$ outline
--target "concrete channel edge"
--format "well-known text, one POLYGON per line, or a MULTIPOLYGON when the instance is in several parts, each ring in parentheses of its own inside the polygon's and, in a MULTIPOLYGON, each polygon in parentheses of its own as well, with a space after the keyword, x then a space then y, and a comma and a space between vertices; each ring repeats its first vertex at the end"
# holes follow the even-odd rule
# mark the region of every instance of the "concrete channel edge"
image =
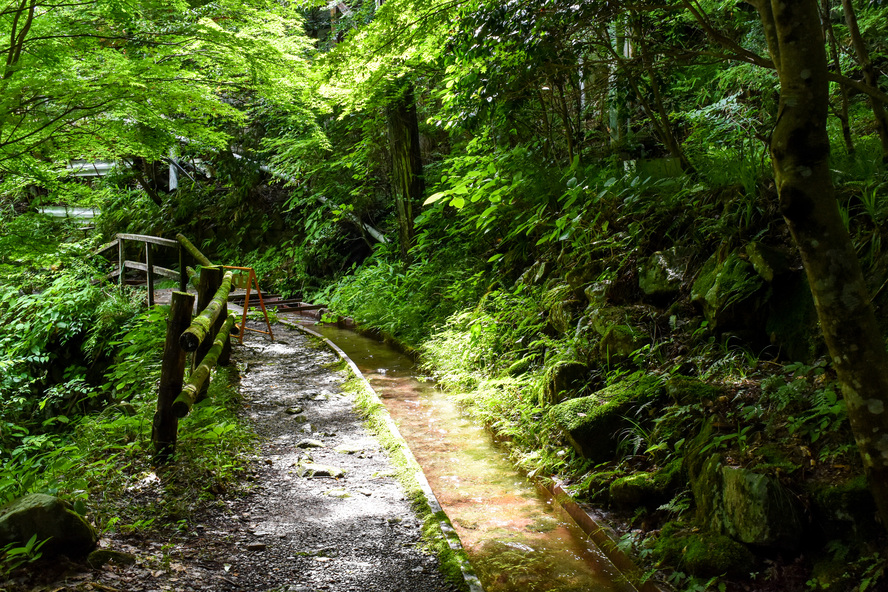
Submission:
MULTIPOLYGON (((333 342, 322 335, 302 325, 278 318, 278 322, 319 339, 345 362, 364 387, 380 405, 386 428, 394 439, 398 441, 403 453, 409 460, 412 466, 416 467, 414 477, 423 493, 426 501, 433 514, 446 515, 432 490, 422 469, 378 395, 351 358, 333 342)), ((480 581, 468 560, 458 534, 448 519, 437 522, 442 535, 451 549, 455 552, 463 577, 470 592, 484 592, 480 581)))

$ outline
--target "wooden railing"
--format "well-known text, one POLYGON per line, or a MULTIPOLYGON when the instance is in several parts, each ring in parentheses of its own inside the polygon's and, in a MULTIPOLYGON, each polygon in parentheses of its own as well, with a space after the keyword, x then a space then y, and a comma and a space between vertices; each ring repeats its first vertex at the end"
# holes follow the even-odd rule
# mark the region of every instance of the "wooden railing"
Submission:
POLYGON ((124 285, 126 269, 130 269, 145 272, 147 279, 148 305, 152 306, 154 302, 154 276, 162 276, 179 281, 179 290, 185 291, 187 287, 188 273, 185 263, 185 253, 188 249, 181 239, 185 238, 180 235, 174 240, 145 235, 117 233, 113 240, 95 249, 94 254, 100 254, 116 247, 118 256, 117 269, 110 273, 108 277, 118 277, 120 285, 124 285), (162 247, 178 249, 178 271, 159 266, 154 264, 153 247, 162 247), (125 259, 125 240, 144 243, 145 262, 129 260, 125 259))
POLYGON ((235 315, 228 315, 227 302, 232 283, 232 271, 223 273, 222 267, 204 267, 201 272, 197 298, 200 313, 192 319, 195 295, 179 291, 173 291, 164 349, 157 407, 152 430, 152 441, 157 461, 164 462, 170 459, 175 450, 179 419, 186 416, 195 402, 204 396, 207 390, 211 371, 217 365, 228 365, 230 354, 230 335, 240 332, 235 315), (186 360, 188 352, 193 352, 191 373, 188 383, 184 384, 186 360))
POLYGON ((205 396, 213 368, 218 365, 228 366, 230 357, 230 335, 239 335, 242 344, 251 288, 255 286, 268 331, 250 330, 265 334, 274 339, 254 270, 248 267, 216 266, 185 237, 178 233, 175 240, 151 236, 121 233, 93 253, 100 254, 117 246, 119 266, 108 277, 118 277, 122 286, 127 268, 144 271, 147 276, 149 307, 154 304, 154 275, 178 279, 180 290, 172 292, 162 363, 157 407, 152 428, 152 442, 158 462, 168 462, 175 450, 179 420, 188 414, 195 403, 205 396), (246 300, 240 326, 236 324, 237 316, 228 313, 228 299, 236 276, 246 289, 246 300), (178 249, 178 272, 153 264, 152 245, 178 249), (195 295, 187 293, 189 269, 185 266, 185 251, 202 265, 197 288, 197 307, 200 312, 192 319, 195 295), (124 241, 137 241, 145 244, 145 263, 125 259, 124 241), (186 358, 191 353, 191 372, 188 382, 184 384, 186 358))

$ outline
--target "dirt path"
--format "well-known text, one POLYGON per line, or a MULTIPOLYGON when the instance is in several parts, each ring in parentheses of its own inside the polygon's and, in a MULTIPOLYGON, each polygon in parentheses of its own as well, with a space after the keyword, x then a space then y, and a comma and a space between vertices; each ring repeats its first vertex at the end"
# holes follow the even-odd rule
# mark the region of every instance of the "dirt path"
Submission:
POLYGON ((298 330, 276 325, 275 342, 251 333, 244 347, 235 347, 233 359, 239 366, 246 411, 262 441, 260 457, 256 460, 255 485, 246 496, 225 495, 194 517, 187 530, 172 533, 166 541, 131 535, 111 534, 100 544, 136 557, 135 565, 107 564, 96 570, 77 564, 56 567, 65 573, 39 585, 14 588, 50 592, 97 590, 108 592, 267 592, 448 592, 457 590, 439 572, 437 559, 421 550, 420 526, 386 453, 353 409, 353 396, 340 389, 346 374, 329 369, 339 357, 298 330))

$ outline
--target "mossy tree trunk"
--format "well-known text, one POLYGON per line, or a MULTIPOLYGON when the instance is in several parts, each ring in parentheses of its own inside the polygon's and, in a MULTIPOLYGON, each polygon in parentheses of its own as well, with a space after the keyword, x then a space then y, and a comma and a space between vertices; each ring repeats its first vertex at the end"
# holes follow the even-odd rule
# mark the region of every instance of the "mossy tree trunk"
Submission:
POLYGON ((888 357, 854 248, 840 217, 828 163, 830 145, 826 129, 828 105, 827 61, 816 0, 749 0, 759 12, 772 58, 777 68, 781 86, 778 118, 771 140, 771 151, 781 210, 800 251, 819 317, 823 334, 842 387, 851 425, 883 524, 888 526, 888 357))
POLYGON ((410 263, 409 250, 413 243, 414 235, 413 216, 413 205, 419 202, 425 190, 420 150, 418 121, 412 83, 405 83, 401 88, 397 89, 386 109, 387 128, 392 159, 392 188, 395 199, 398 219, 401 257, 405 265, 410 263))

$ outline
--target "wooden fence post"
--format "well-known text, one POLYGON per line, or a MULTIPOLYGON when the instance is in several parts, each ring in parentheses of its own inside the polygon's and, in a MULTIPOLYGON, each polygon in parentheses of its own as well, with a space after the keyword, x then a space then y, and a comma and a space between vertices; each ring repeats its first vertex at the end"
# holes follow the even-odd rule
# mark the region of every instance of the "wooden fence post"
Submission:
POLYGON ((175 451, 176 437, 178 420, 172 412, 172 404, 181 391, 183 386, 186 355, 179 345, 179 337, 190 325, 194 299, 194 295, 181 292, 173 292, 167 328, 162 364, 157 409, 154 419, 152 433, 152 441, 155 452, 155 458, 160 462, 166 462, 175 451))
POLYGON ((122 287, 125 285, 125 258, 124 239, 118 235, 118 246, 119 266, 119 270, 120 274, 118 279, 119 281, 119 286, 122 287))
POLYGON ((185 292, 187 291, 188 279, 188 275, 184 257, 185 250, 181 243, 178 248, 179 270, 179 287, 180 291, 185 292))
POLYGON ((152 246, 150 242, 145 242, 147 277, 147 296, 148 306, 150 307, 154 305, 154 282, 153 271, 154 273, 152 246))

